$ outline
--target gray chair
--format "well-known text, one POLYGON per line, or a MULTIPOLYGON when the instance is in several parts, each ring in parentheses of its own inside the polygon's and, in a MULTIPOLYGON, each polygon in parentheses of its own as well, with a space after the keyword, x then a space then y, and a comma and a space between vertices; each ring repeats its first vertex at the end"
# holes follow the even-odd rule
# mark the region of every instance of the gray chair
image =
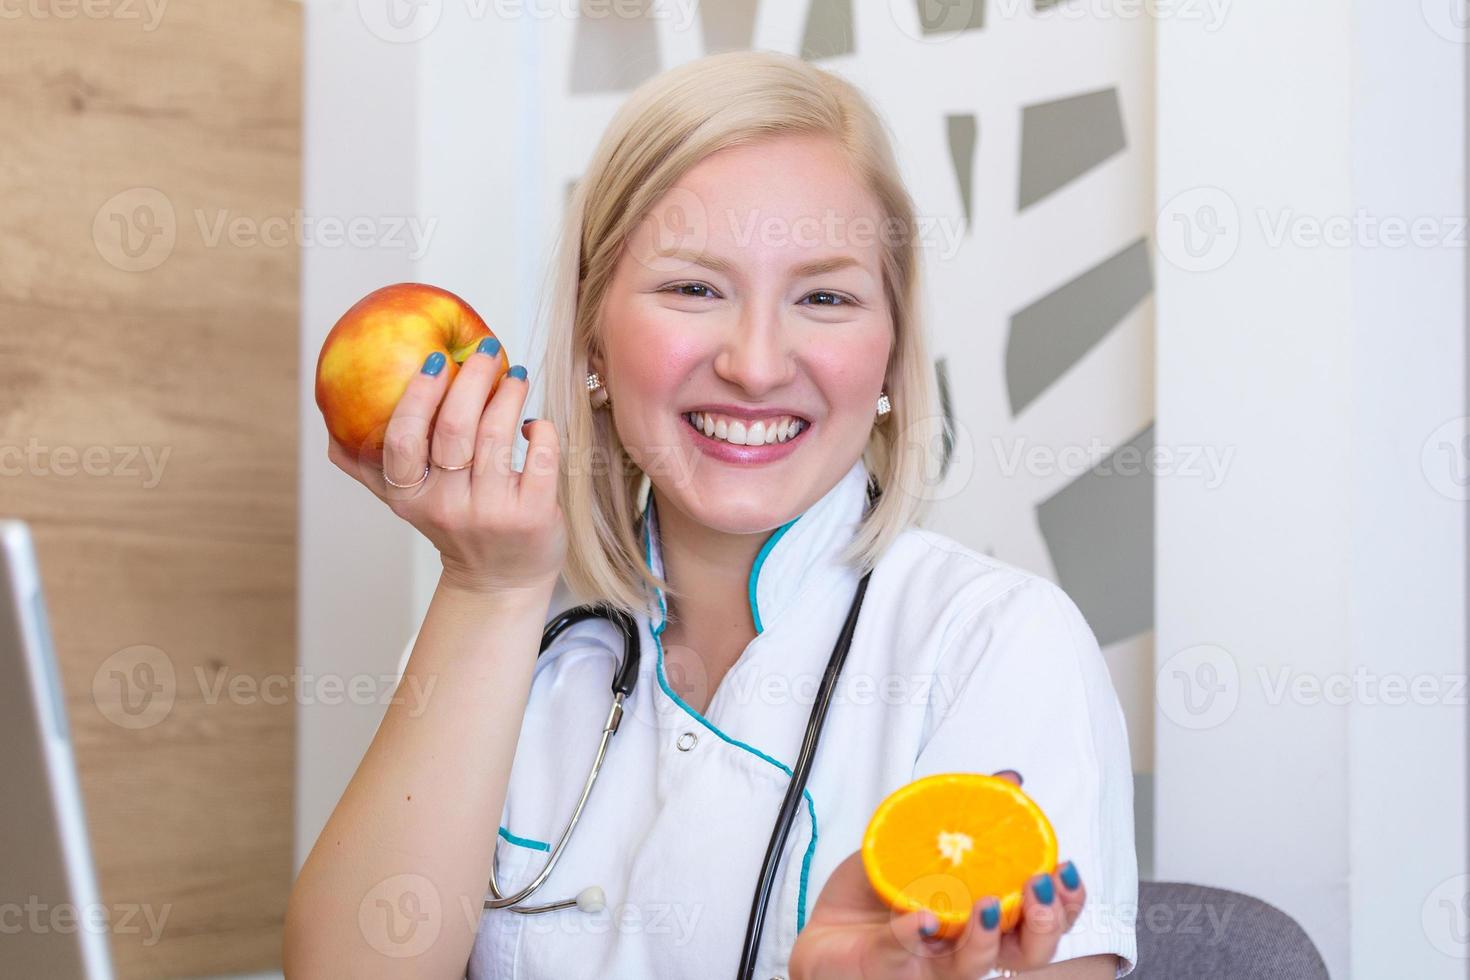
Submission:
POLYGON ((1310 938, 1289 915, 1262 901, 1237 892, 1185 883, 1140 881, 1136 934, 1139 958, 1129 980, 1330 980, 1323 961, 1310 938))

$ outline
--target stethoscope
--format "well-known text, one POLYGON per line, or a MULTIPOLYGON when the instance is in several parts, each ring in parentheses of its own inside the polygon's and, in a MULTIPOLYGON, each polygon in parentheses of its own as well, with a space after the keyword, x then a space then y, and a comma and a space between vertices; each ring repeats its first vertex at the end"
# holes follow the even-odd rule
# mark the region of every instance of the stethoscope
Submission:
MULTIPOLYGON (((616 626, 623 637, 623 655, 611 683, 612 700, 595 756, 572 814, 539 873, 525 886, 511 895, 501 894, 493 860, 488 884, 491 898, 484 901, 485 910, 503 909, 522 914, 537 914, 575 907, 586 912, 600 912, 605 906, 605 893, 596 885, 584 889, 574 897, 537 905, 522 904, 542 887, 556 866, 582 814, 603 765, 611 739, 620 726, 625 703, 634 690, 640 663, 640 640, 637 622, 625 612, 598 603, 569 609, 550 621, 543 632, 538 657, 570 626, 594 618, 605 618, 616 626)), ((862 575, 831 654, 809 716, 803 741, 765 854, 752 901, 737 978, 744 980, 751 978, 780 859, 795 820, 835 688, 848 653, 872 571, 862 575)), ((882 493, 871 480, 867 488, 869 505, 882 493)))

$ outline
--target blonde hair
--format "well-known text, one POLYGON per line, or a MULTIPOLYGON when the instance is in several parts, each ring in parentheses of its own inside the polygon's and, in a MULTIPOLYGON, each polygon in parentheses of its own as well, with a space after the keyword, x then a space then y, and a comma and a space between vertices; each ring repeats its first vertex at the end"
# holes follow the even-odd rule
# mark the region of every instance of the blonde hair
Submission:
POLYGON ((901 531, 918 521, 927 502, 924 494, 905 491, 924 486, 924 454, 939 432, 935 415, 935 390, 920 311, 917 228, 912 200, 903 184, 886 129, 863 95, 850 83, 799 58, 775 52, 739 51, 705 56, 662 73, 636 88, 611 121, 568 203, 551 272, 542 406, 562 441, 563 459, 557 494, 570 537, 564 580, 579 602, 602 602, 631 614, 651 609, 654 586, 678 594, 648 568, 638 531, 637 492, 643 475, 619 441, 609 410, 594 410, 585 385, 590 353, 601 350, 600 311, 627 236, 683 174, 719 149, 787 135, 829 136, 840 145, 855 174, 878 200, 884 229, 882 267, 895 338, 885 376, 892 412, 874 428, 863 457, 883 492, 840 559, 865 573, 901 531))

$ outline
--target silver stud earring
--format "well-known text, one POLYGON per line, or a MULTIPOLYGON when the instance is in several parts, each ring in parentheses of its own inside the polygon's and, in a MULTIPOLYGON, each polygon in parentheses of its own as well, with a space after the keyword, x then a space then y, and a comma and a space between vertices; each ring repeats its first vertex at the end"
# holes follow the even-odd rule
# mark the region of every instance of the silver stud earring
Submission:
POLYGON ((886 392, 880 392, 877 404, 877 417, 881 419, 888 415, 891 410, 891 402, 886 392))
POLYGON ((586 376, 586 387, 589 393, 589 398, 594 409, 603 407, 609 404, 610 398, 607 390, 598 372, 589 372, 586 376))

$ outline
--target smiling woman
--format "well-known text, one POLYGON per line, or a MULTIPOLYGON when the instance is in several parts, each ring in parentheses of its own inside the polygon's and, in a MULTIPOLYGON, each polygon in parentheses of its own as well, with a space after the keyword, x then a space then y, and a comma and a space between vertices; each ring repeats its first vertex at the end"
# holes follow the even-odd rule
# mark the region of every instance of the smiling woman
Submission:
MULTIPOLYGON (((917 538, 939 420, 919 302, 919 224, 882 122, 854 86, 797 58, 753 51, 708 57, 668 72, 636 90, 611 123, 569 202, 553 293, 542 398, 569 456, 560 501, 570 529, 566 578, 575 593, 643 616, 654 636, 661 688, 678 710, 648 709, 676 742, 691 720, 736 750, 733 758, 704 764, 723 788, 682 785, 690 801, 646 809, 630 800, 607 820, 626 819, 622 854, 657 840, 666 853, 686 853, 690 869, 710 870, 698 856, 712 835, 672 829, 707 824, 710 806, 739 815, 719 839, 732 849, 732 888, 690 950, 689 968, 726 948, 746 911, 748 884, 775 812, 766 792, 733 807, 728 788, 753 757, 781 773, 796 753, 806 712, 796 703, 778 712, 749 703, 750 685, 818 676, 856 580, 877 570, 855 649, 887 642, 911 655, 847 666, 854 683, 927 669, 917 626, 930 608, 939 624, 975 612, 961 597, 1004 568, 946 539, 917 538), (809 619, 802 631, 779 611, 798 597, 809 619), (917 575, 934 586, 923 600, 898 583, 917 575), (607 457, 621 464, 595 473, 577 461, 607 457), (595 377, 599 400, 579 398, 583 376, 595 377), (884 491, 867 507, 858 491, 869 482, 884 491)), ((779 973, 823 879, 857 846, 852 834, 887 789, 918 774, 916 741, 905 768, 889 769, 883 759, 923 733, 872 707, 833 711, 828 745, 871 746, 868 754, 843 752, 850 765, 847 813, 829 813, 818 844, 819 792, 789 858, 791 891, 760 966, 779 973)), ((1100 727, 1080 739, 1097 753, 1081 765, 1100 794, 1060 819, 1109 827, 1116 840, 1063 838, 1062 845, 1108 852, 1082 856, 1104 898, 1129 900, 1136 885, 1129 770, 1121 715, 1093 638, 1068 598, 1058 595, 1055 608, 1072 626, 1055 640, 1082 660, 1048 682, 1072 691, 1100 727)), ((1112 976, 1114 955, 1088 967, 1095 948, 1132 959, 1131 926, 1120 917, 1106 919, 1114 938, 1061 941, 1079 975, 1112 976)), ((657 872, 606 868, 625 898, 675 894, 713 909, 707 886, 688 891, 657 872)), ((589 950, 548 951, 519 937, 521 976, 573 975, 589 950)), ((506 818, 539 822, 548 788, 519 763, 506 818)), ((949 760, 966 771, 1014 766, 1023 747, 1011 738, 949 760)), ((520 744, 555 744, 555 721, 571 702, 535 707, 520 744)), ((1080 791, 1054 771, 1063 751, 1029 766, 1043 794, 1080 791)), ((1046 682, 1034 675, 1031 691, 1009 690, 1013 711, 1046 682)), ((662 752, 650 746, 642 766, 663 773, 662 752)), ((542 684, 561 676, 548 656, 542 684)), ((597 955, 628 955, 625 941, 597 955)), ((677 957, 656 972, 679 973, 677 957)), ((1027 937, 1028 966, 1040 955, 1027 937)), ((814 787, 835 778, 818 770, 814 787)))
MULTIPOLYGON (((1052 583, 916 526, 926 501, 925 451, 940 431, 919 304, 916 218, 881 120, 852 85, 793 56, 744 51, 706 57, 652 79, 632 94, 604 135, 569 205, 553 275, 544 371, 513 368, 491 396, 498 361, 471 355, 451 384, 427 364, 396 409, 384 444, 394 472, 426 474, 407 493, 364 481, 440 548, 445 572, 405 668, 405 683, 450 674, 419 718, 394 706, 307 863, 293 897, 286 950, 295 972, 498 978, 741 976, 975 978, 993 968, 1101 980, 1132 970, 1137 879, 1127 732, 1097 641, 1071 600, 1052 583), (858 851, 873 810, 898 787, 932 773, 1013 771, 1052 822, 1063 863, 1026 879, 1024 893, 968 895, 941 939, 931 910, 893 914, 864 877, 858 851), (534 376, 548 417, 528 421, 525 471, 499 465, 534 376), (546 616, 558 576, 578 598, 616 617, 546 616), (405 941, 377 909, 424 911, 434 935, 405 941), (498 899, 479 916, 492 867, 498 899), (601 774, 595 795, 579 773, 601 774)), ((906 895, 955 897, 953 882, 895 881, 906 895)))

